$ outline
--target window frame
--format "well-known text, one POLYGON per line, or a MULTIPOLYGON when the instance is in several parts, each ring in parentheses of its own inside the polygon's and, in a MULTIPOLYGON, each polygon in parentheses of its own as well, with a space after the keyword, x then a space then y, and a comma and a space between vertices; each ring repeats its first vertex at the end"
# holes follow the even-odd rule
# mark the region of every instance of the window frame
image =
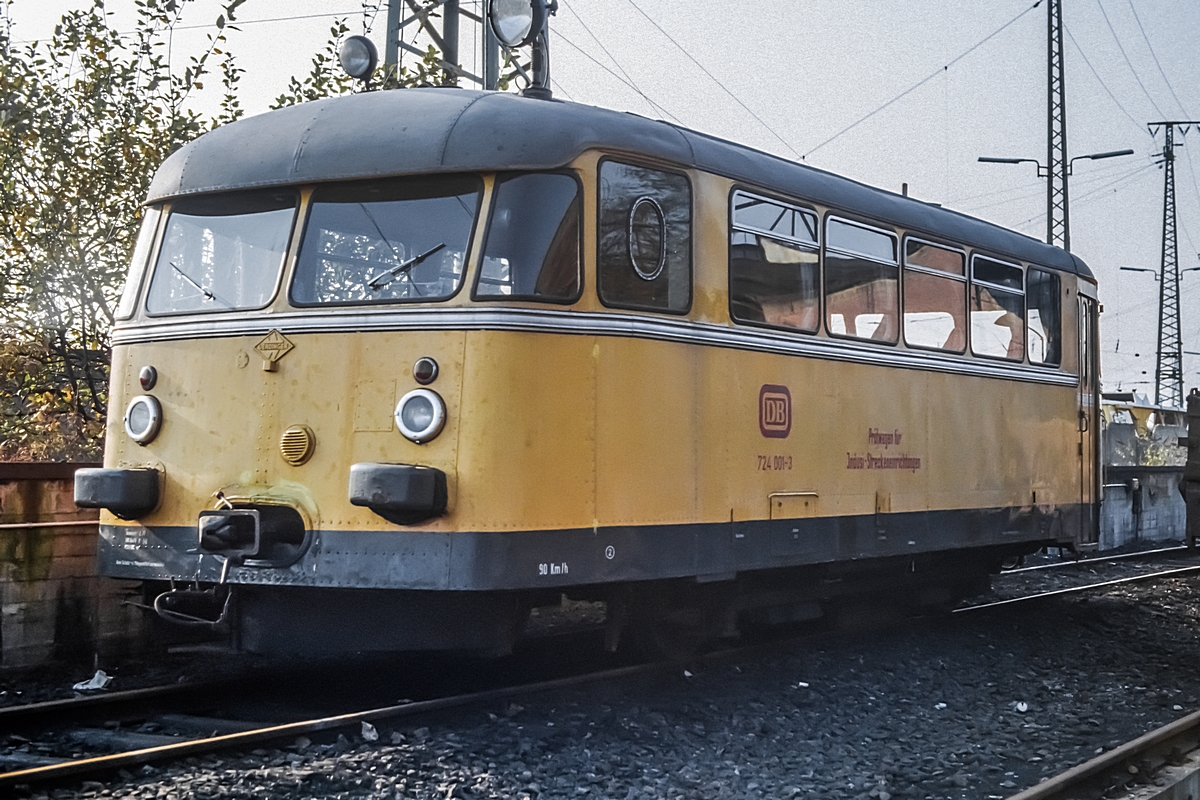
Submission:
POLYGON ((595 266, 595 291, 597 299, 604 308, 619 310, 628 310, 677 316, 685 316, 691 313, 695 297, 695 267, 696 257, 695 214, 696 198, 695 187, 687 171, 678 167, 605 155, 598 159, 595 170, 596 205, 595 214, 596 229, 595 266), (600 251, 603 208, 603 182, 601 177, 604 164, 610 162, 640 169, 651 170, 681 176, 687 184, 689 196, 688 211, 688 301, 685 307, 678 310, 648 307, 628 303, 616 304, 606 300, 601 289, 601 276, 602 268, 600 251))
POLYGON ((726 257, 727 301, 729 318, 734 324, 793 332, 810 336, 819 334, 822 328, 822 314, 824 303, 824 271, 822 267, 822 247, 824 239, 822 233, 821 214, 818 210, 791 199, 785 200, 773 195, 735 184, 729 192, 726 257), (733 276, 731 250, 733 246, 732 237, 736 231, 773 239, 806 249, 810 248, 816 257, 817 285, 817 326, 811 330, 775 325, 769 323, 737 318, 733 312, 733 276), (816 243, 802 242, 789 237, 749 226, 737 226, 734 218, 736 197, 739 193, 781 205, 802 213, 810 213, 815 221, 816 243))
POLYGON ((917 349, 924 351, 962 355, 966 354, 970 347, 970 322, 969 271, 971 264, 966 249, 959 246, 937 241, 919 236, 905 234, 901 239, 900 246, 901 289, 900 298, 901 337, 906 347, 917 349), (905 271, 910 269, 925 274, 956 280, 963 285, 963 309, 966 328, 963 339, 964 343, 962 349, 956 350, 909 343, 907 333, 907 326, 904 320, 906 293, 905 271), (918 265, 908 265, 907 260, 907 247, 909 240, 960 254, 963 259, 963 275, 958 275, 918 265))
POLYGON ((359 307, 384 307, 394 305, 434 304, 447 302, 457 297, 468 282, 467 278, 471 265, 487 188, 482 174, 477 172, 447 172, 411 175, 375 177, 338 181, 333 181, 312 185, 304 206, 304 219, 298 237, 293 236, 295 243, 294 252, 290 250, 292 261, 287 297, 288 304, 292 307, 305 309, 359 307), (463 260, 462 278, 453 293, 434 299, 391 299, 376 301, 346 301, 311 303, 301 303, 295 300, 294 292, 302 247, 306 239, 317 192, 324 187, 371 183, 382 183, 412 179, 428 179, 443 176, 473 176, 479 183, 479 190, 463 260))
POLYGON ((823 239, 820 251, 821 309, 822 326, 829 337, 838 339, 892 347, 896 347, 902 340, 902 274, 903 268, 898 249, 902 237, 895 230, 879 227, 879 223, 867 223, 841 215, 831 210, 826 212, 822 221, 823 239), (838 255, 863 259, 878 264, 896 268, 896 292, 897 336, 895 341, 878 340, 834 332, 830 327, 826 285, 827 253, 831 250, 838 255), (828 226, 833 220, 869 231, 885 234, 893 241, 893 259, 891 263, 880 261, 877 257, 845 248, 829 247, 828 226))
MULTIPOLYGON (((144 214, 155 213, 157 217, 154 232, 145 255, 145 260, 137 275, 137 284, 128 313, 123 314, 119 313, 121 300, 126 291, 131 291, 129 286, 124 287, 116 309, 114 311, 114 322, 126 322, 138 316, 148 298, 144 294, 148 290, 147 277, 157 269, 157 259, 161 237, 164 235, 165 229, 164 221, 167 216, 165 212, 167 205, 163 203, 157 203, 153 205, 144 206, 144 214)), ((135 270, 131 262, 130 273, 135 270)))
MULTIPOLYGON (((493 183, 487 199, 488 208, 480 248, 479 262, 476 266, 470 297, 471 301, 484 302, 510 301, 517 302, 546 303, 557 305, 573 305, 579 302, 583 296, 586 277, 584 224, 586 216, 586 188, 580 175, 575 170, 561 169, 557 170, 507 171, 493 173, 493 183), (577 197, 579 201, 578 268, 578 289, 574 296, 568 299, 547 299, 509 295, 478 295, 478 286, 482 277, 483 263, 491 230, 496 204, 495 200, 501 179, 529 175, 551 175, 567 175, 575 180, 577 191, 577 197)), ((465 269, 471 262, 464 261, 465 269)))
POLYGON ((1023 364, 1027 362, 1027 340, 1022 344, 1021 359, 1014 359, 1003 356, 995 356, 976 352, 974 345, 973 322, 970 318, 971 311, 971 287, 978 285, 986 288, 999 290, 1011 294, 1020 294, 1023 306, 1022 323, 1022 335, 1027 336, 1026 274, 1025 266, 1018 262, 1009 261, 1000 257, 977 251, 971 253, 969 268, 970 272, 969 278, 967 307, 968 319, 968 349, 972 357, 982 358, 1009 364, 1023 364), (1010 287, 986 281, 976 281, 975 276, 975 263, 980 258, 1020 270, 1021 276, 1021 287, 1019 291, 1010 287))
POLYGON ((1062 273, 1057 270, 1034 263, 1029 263, 1025 269, 1025 295, 1026 301, 1025 330, 1026 342, 1025 361, 1032 366, 1050 369, 1062 370, 1064 359, 1064 343, 1065 339, 1064 322, 1064 306, 1062 293, 1064 284, 1062 273), (1031 358, 1028 351, 1030 341, 1029 322, 1028 276, 1031 270, 1036 270, 1054 277, 1057 285, 1058 293, 1058 337, 1059 357, 1056 363, 1041 361, 1036 361, 1031 358))
MULTIPOLYGON (((262 305, 227 309, 152 312, 149 308, 150 290, 159 267, 158 262, 169 225, 169 221, 177 203, 205 195, 199 194, 186 195, 171 199, 169 203, 163 205, 153 253, 153 266, 148 265, 143 278, 144 290, 141 300, 141 306, 147 317, 159 318, 163 317, 239 313, 258 311, 268 308, 277 302, 284 282, 293 271, 289 266, 293 260, 297 243, 297 224, 302 214, 307 215, 305 193, 300 185, 286 185, 276 188, 280 191, 293 191, 296 196, 296 202, 283 251, 273 290, 262 305)), ((228 194, 235 195, 245 192, 272 192, 276 187, 259 188, 237 190, 230 192, 213 192, 212 195, 228 194)))

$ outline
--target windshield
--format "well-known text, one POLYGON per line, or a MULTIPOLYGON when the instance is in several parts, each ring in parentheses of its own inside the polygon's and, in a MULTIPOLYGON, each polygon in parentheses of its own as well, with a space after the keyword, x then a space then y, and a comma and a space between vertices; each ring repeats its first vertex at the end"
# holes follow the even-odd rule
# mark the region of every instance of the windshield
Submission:
POLYGON ((448 298, 458 290, 482 189, 480 178, 472 176, 441 176, 323 186, 316 188, 295 271, 290 299, 297 305, 353 303, 423 302, 448 298))
POLYGON ((271 301, 283 263, 298 203, 298 195, 292 191, 265 191, 191 198, 178 201, 172 206, 147 299, 147 310, 152 314, 187 313, 261 308, 271 301))

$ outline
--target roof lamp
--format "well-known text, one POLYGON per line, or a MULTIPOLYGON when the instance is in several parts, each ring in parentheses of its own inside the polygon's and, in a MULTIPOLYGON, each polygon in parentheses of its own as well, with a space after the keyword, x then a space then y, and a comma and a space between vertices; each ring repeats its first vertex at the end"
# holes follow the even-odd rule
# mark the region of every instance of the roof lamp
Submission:
POLYGON ((360 35, 353 35, 345 39, 339 51, 339 61, 344 71, 354 79, 367 81, 374 71, 378 62, 378 54, 374 43, 367 37, 360 35))
POLYGON ((492 29, 500 43, 508 49, 530 45, 544 27, 546 16, 545 0, 491 0, 488 15, 492 29))

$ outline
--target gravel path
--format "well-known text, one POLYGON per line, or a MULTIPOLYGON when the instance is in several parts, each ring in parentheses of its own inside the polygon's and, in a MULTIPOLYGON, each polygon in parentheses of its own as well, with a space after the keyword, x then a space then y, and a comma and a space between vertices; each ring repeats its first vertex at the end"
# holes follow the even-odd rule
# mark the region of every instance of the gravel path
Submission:
POLYGON ((741 664, 678 671, 655 679, 591 687, 518 701, 524 705, 470 710, 416 728, 382 729, 373 743, 354 736, 225 758, 207 758, 50 793, 52 797, 101 796, 140 798, 228 797, 379 798, 391 797, 668 798, 999 798, 1200 707, 1198 616, 1200 578, 1183 578, 1152 586, 1124 585, 1098 597, 1071 596, 1043 602, 810 640, 784 654, 741 664))

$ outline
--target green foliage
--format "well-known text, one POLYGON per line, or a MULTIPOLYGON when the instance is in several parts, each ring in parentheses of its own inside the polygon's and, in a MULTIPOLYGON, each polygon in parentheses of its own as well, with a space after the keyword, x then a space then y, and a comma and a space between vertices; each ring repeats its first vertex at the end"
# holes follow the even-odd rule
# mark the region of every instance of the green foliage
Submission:
MULTIPOLYGON (((137 18, 133 33, 122 34, 109 25, 103 1, 64 15, 49 41, 20 48, 11 41, 8 10, 12 0, 0 0, 0 257, 0 324, 3 328, 0 403, 0 456, 62 458, 97 452, 104 427, 110 328, 119 291, 140 222, 140 205, 154 169, 168 154, 212 125, 184 105, 193 91, 202 89, 204 80, 243 0, 228 2, 204 52, 191 56, 181 76, 170 73, 161 32, 176 23, 189 0, 136 0, 137 18)), ((235 99, 236 69, 227 55, 223 71, 230 101, 222 105, 222 121, 241 115, 235 99)))
MULTIPOLYGON (((168 35, 193 0, 134 0, 137 18, 132 31, 123 33, 110 26, 104 0, 64 15, 49 41, 19 46, 12 41, 9 8, 17 0, 0 0, 0 460, 98 458, 103 446, 110 353, 109 333, 129 260, 140 226, 141 206, 154 171, 169 154, 208 129, 243 117, 237 87, 242 73, 227 45, 227 33, 236 30, 236 14, 246 0, 225 0, 203 49, 187 57, 183 71, 172 73, 167 54, 168 35), (203 91, 210 73, 219 78, 223 94, 216 117, 207 120, 188 106, 195 92, 203 91)), ((343 19, 331 28, 329 41, 313 58, 311 72, 302 79, 293 78, 273 108, 358 90, 353 80, 341 72, 336 52, 348 29, 343 19)), ((429 85, 445 81, 436 49, 430 48, 417 66, 383 78, 382 88, 429 85)))

